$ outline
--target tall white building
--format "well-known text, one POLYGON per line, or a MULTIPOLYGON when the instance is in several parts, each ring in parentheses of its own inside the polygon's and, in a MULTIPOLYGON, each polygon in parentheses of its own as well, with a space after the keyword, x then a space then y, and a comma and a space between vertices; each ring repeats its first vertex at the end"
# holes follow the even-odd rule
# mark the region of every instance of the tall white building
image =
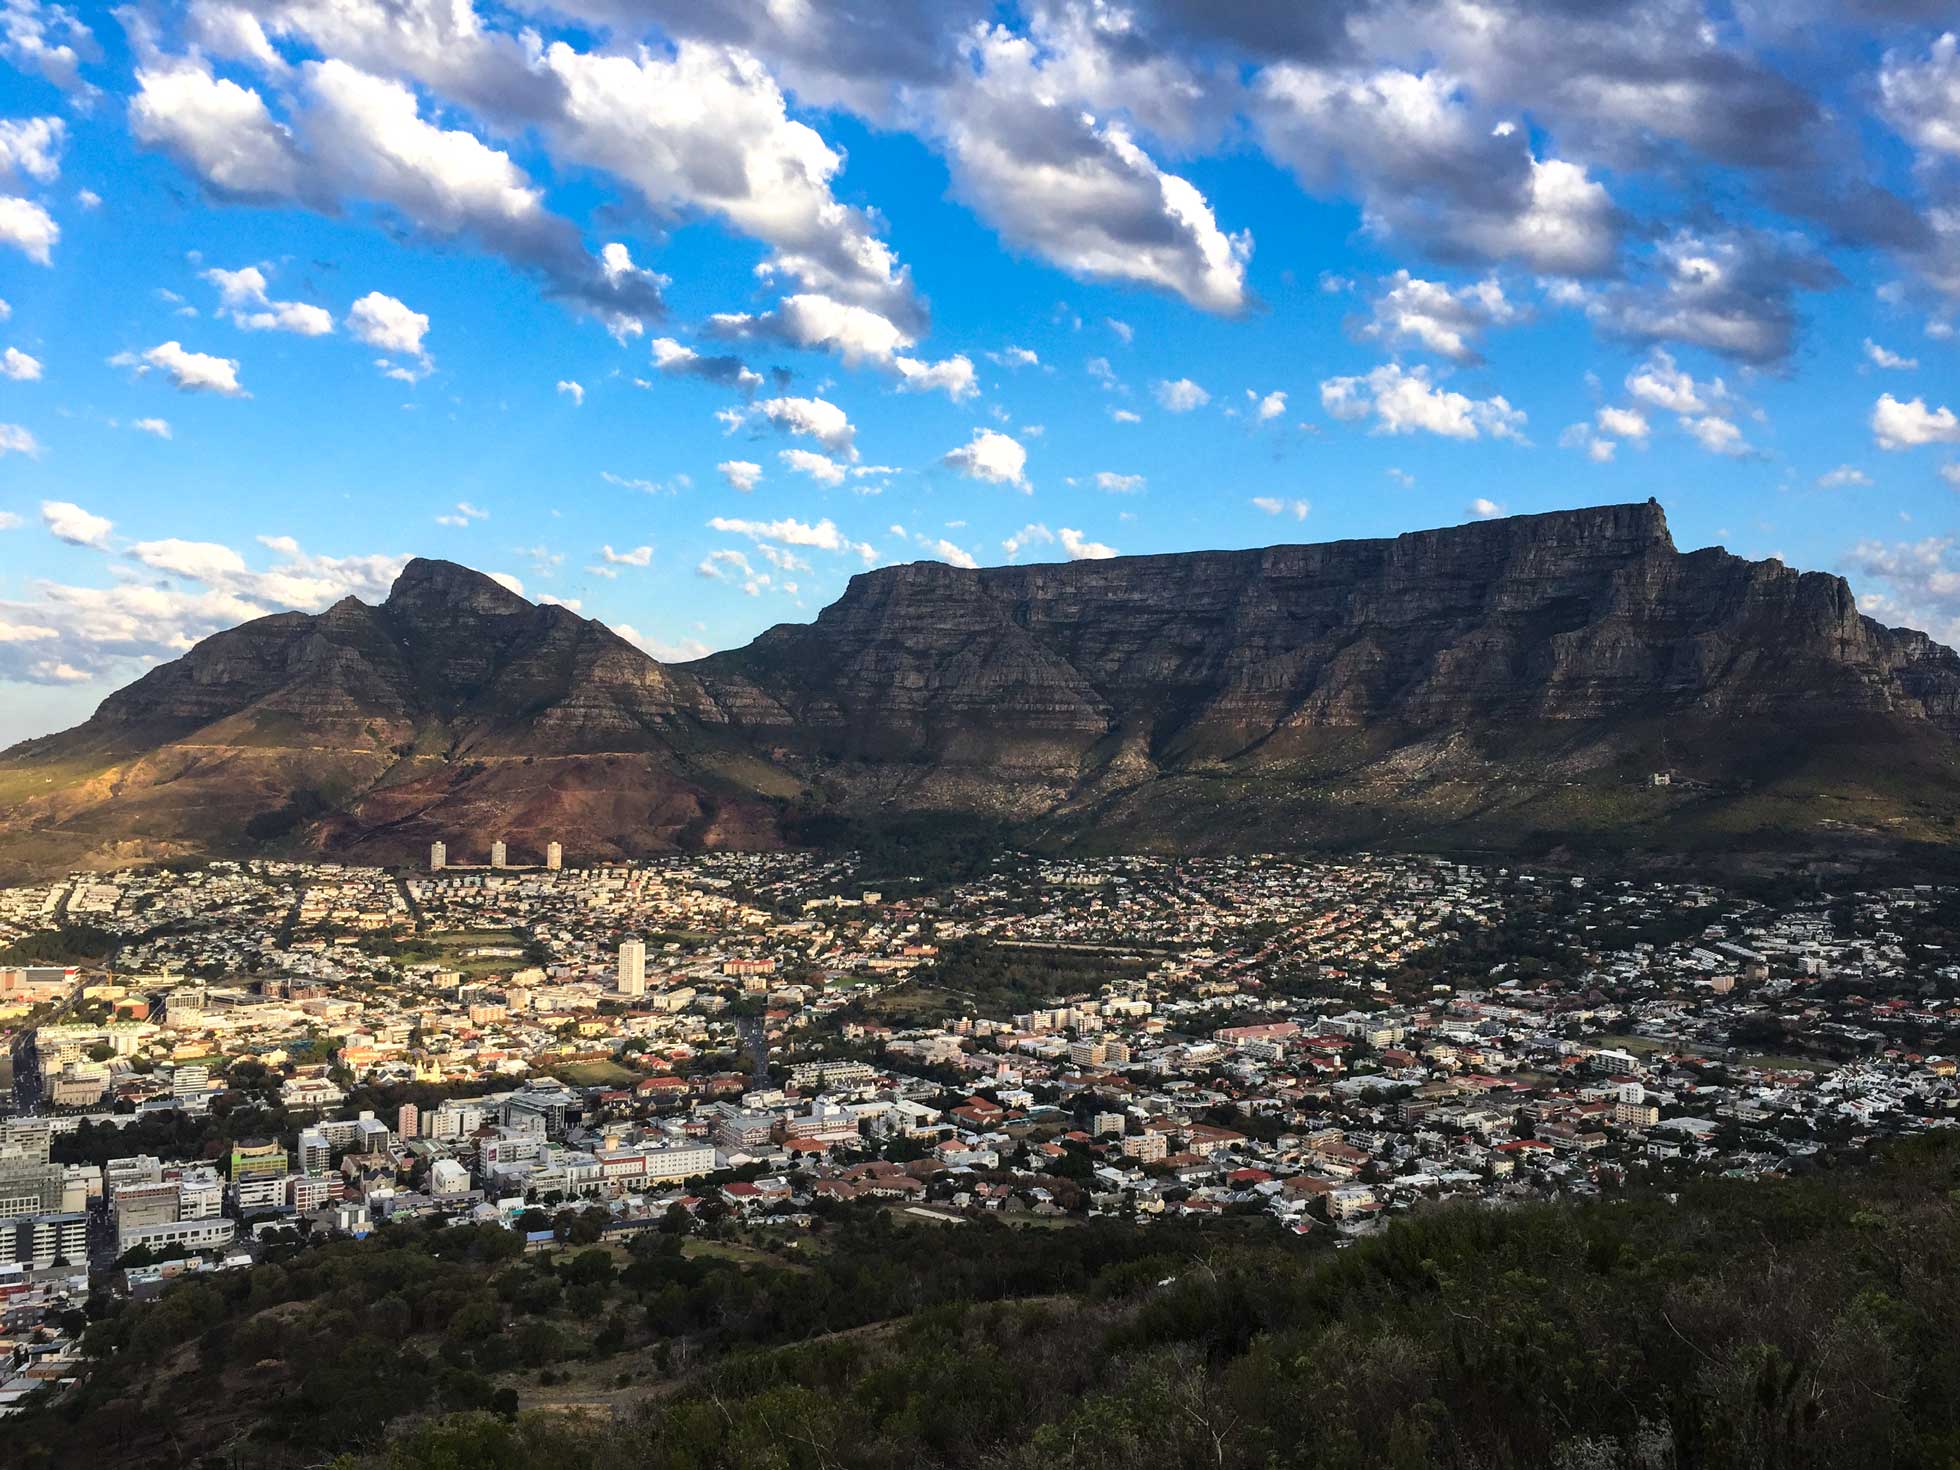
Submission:
POLYGON ((503 869, 506 865, 506 845, 501 839, 491 843, 490 856, 490 866, 495 869, 503 869))
POLYGON ((637 938, 628 938, 621 943, 618 954, 618 971, 617 984, 619 994, 638 997, 645 993, 645 943, 637 938))
POLYGON ((430 872, 442 872, 446 866, 446 844, 438 841, 431 844, 429 862, 430 872))
POLYGON ((562 869, 563 852, 560 842, 553 841, 548 844, 546 849, 545 866, 549 871, 558 871, 562 869))

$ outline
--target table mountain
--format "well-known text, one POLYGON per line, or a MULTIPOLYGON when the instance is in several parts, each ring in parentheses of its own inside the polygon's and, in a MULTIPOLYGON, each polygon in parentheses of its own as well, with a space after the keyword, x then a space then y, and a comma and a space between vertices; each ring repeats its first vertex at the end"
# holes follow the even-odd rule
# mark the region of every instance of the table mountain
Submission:
POLYGON ((564 607, 532 605, 483 575, 443 562, 414 560, 378 608, 349 599, 318 615, 279 614, 215 636, 108 699, 88 723, 0 756, 0 859, 17 869, 197 853, 304 849, 372 858, 414 857, 437 836, 465 859, 504 835, 516 860, 554 836, 581 857, 793 841, 812 812, 875 820, 903 812, 977 812, 1014 822, 1038 842, 1211 850, 1344 842, 1514 849, 1547 844, 1798 846, 1945 840, 1960 804, 1960 657, 1924 637, 1863 618, 1841 578, 1674 545, 1653 502, 1496 520, 1385 539, 969 570, 922 562, 863 573, 811 624, 776 626, 742 649, 667 666, 564 607))

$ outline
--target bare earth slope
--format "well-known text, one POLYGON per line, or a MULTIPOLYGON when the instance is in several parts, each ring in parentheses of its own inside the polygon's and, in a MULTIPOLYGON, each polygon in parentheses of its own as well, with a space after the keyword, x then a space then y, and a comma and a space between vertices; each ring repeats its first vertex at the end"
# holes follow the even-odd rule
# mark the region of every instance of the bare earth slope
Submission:
POLYGON ((443 562, 412 562, 385 603, 271 617, 219 635, 111 697, 85 725, 0 755, 0 866, 15 871, 195 853, 303 849, 400 859, 441 836, 464 856, 502 834, 518 853, 555 836, 581 857, 780 842, 798 812, 983 811, 1054 842, 1209 850, 1333 842, 1505 848, 1559 841, 1826 848, 1847 842, 1946 842, 1960 807, 1960 658, 1922 636, 1861 617, 1843 580, 1709 550, 1678 553, 1653 502, 1500 520, 1379 540, 972 570, 922 562, 864 573, 811 624, 774 627, 747 647, 676 667, 658 664, 596 622, 522 600, 487 578, 443 562))

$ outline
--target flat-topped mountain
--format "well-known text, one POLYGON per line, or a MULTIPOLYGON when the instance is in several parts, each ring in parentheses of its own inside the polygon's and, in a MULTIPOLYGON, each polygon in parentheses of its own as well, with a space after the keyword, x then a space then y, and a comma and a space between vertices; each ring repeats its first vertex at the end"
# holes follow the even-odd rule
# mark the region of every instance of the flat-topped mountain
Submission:
POLYGON ((1863 618, 1841 578, 1674 545, 1654 502, 1504 519, 1383 539, 970 570, 922 562, 863 573, 811 624, 776 626, 742 649, 663 666, 595 621, 520 598, 489 578, 446 562, 413 560, 379 607, 348 599, 318 615, 276 614, 215 636, 109 698, 88 723, 0 756, 0 862, 21 869, 209 852, 304 849, 377 858, 413 857, 437 837, 464 855, 502 835, 517 855, 554 837, 583 857, 788 841, 811 812, 874 819, 908 811, 975 812, 1021 824, 1031 840, 1210 850, 1338 842, 1472 847, 1602 840, 1661 848, 1685 842, 1831 847, 1847 840, 1943 841, 1960 803, 1960 657, 1924 637, 1863 618))

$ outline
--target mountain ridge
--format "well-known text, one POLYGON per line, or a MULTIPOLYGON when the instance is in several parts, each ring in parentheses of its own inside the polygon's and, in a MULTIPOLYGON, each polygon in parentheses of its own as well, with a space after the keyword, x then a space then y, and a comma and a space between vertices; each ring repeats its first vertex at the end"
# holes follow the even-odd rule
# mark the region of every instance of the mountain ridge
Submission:
POLYGON ((490 832, 600 858, 704 846, 781 845, 810 814, 964 813, 1016 824, 1031 841, 1205 848, 1341 843, 1526 846, 1618 834, 1665 847, 1720 834, 1740 843, 1945 841, 1960 801, 1960 655, 1860 614, 1843 578, 1674 545, 1661 506, 1651 501, 1482 521, 1384 538, 969 569, 918 561, 863 571, 811 623, 774 625, 742 648, 663 665, 592 618, 526 600, 491 578, 447 561, 412 559, 379 605, 346 598, 320 614, 278 613, 215 635, 109 697, 84 725, 0 752, 0 867, 278 849, 408 860, 430 840, 490 832))

